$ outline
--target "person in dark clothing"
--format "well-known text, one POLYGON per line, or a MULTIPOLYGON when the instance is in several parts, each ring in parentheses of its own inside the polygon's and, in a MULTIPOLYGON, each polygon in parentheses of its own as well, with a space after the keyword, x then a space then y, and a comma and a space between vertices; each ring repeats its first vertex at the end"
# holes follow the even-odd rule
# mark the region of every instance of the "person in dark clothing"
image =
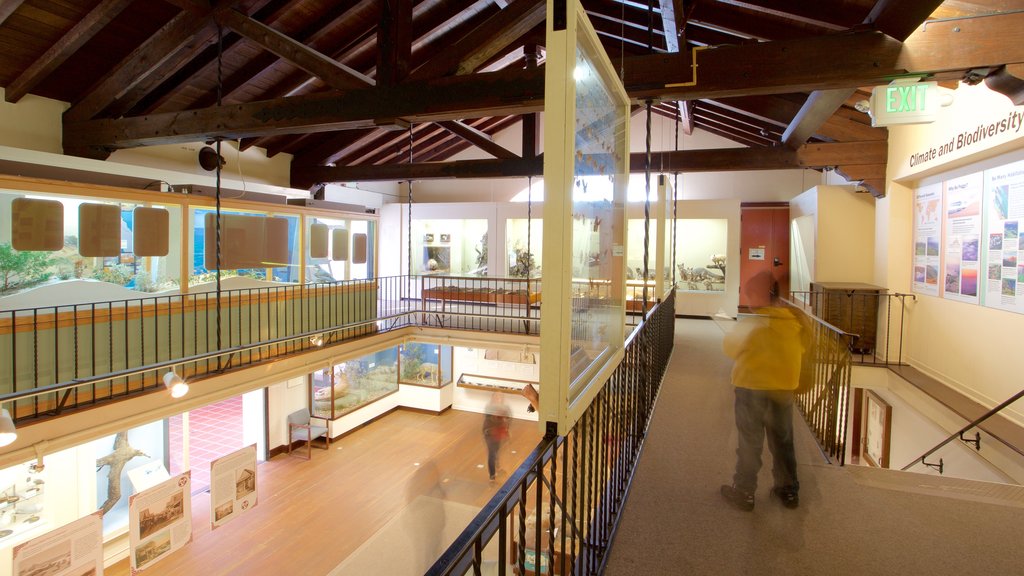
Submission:
POLYGON ((509 438, 509 428, 511 420, 511 409, 505 404, 503 394, 495 392, 492 396, 491 400, 485 408, 485 413, 483 425, 483 434, 487 448, 488 457, 487 462, 489 478, 492 482, 496 480, 496 473, 499 467, 499 452, 502 446, 509 438))

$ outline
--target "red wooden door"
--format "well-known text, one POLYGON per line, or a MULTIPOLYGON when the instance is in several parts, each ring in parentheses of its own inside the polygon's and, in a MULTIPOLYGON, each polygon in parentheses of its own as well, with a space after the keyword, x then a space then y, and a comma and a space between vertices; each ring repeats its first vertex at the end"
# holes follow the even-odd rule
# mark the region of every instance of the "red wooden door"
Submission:
POLYGON ((789 205, 741 205, 740 295, 738 304, 742 307, 754 308, 771 305, 772 295, 789 298, 789 205))

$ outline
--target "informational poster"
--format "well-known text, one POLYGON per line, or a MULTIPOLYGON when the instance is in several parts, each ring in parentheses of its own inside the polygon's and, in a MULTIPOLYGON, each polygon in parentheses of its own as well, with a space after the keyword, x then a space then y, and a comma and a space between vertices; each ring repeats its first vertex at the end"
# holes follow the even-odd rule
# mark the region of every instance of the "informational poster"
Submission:
POLYGON ((987 279, 984 305, 1024 314, 1024 264, 1019 237, 1021 223, 1024 222, 1024 160, 984 172, 985 205, 987 212, 987 235, 988 249, 986 259, 987 279))
POLYGON ((945 200, 945 217, 943 264, 944 272, 943 296, 948 299, 975 304, 979 303, 979 275, 981 251, 983 183, 982 173, 977 173, 946 181, 945 200))
POLYGON ((913 292, 938 297, 939 291, 940 250, 942 215, 942 182, 926 186, 915 190, 915 203, 913 275, 913 292))
POLYGON ((102 512, 96 512, 65 525, 17 546, 13 550, 13 564, 12 575, 17 576, 103 576, 102 512))
POLYGON ((129 529, 131 572, 135 574, 144 570, 171 553, 192 541, 191 512, 191 493, 190 470, 131 497, 129 504, 130 531, 129 529))
POLYGON ((211 483, 210 490, 212 527, 216 528, 230 521, 258 504, 256 468, 256 448, 254 444, 211 462, 211 483))

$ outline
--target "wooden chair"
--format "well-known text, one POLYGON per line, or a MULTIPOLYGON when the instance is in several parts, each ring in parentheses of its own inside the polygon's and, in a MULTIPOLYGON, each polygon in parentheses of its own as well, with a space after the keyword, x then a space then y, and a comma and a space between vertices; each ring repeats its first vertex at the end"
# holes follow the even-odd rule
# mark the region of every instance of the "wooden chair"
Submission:
POLYGON ((287 451, 290 455, 292 450, 292 444, 296 441, 305 441, 307 448, 307 459, 311 459, 311 455, 312 441, 322 436, 324 437, 325 441, 324 449, 329 449, 330 438, 327 427, 311 424, 311 416, 308 408, 303 408, 294 412, 287 417, 289 436, 287 451))

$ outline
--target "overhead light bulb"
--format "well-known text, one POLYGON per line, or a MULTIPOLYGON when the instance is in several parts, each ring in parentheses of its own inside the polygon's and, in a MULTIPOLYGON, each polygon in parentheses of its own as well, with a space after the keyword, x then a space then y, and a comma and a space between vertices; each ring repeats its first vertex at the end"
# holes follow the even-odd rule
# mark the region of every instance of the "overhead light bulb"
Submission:
POLYGON ((189 390, 189 385, 178 375, 173 370, 164 375, 163 380, 165 387, 170 391, 172 398, 180 398, 187 394, 189 390))
POLYGON ((310 343, 315 346, 319 347, 323 346, 324 342, 323 335, 315 335, 310 338, 310 343))
POLYGON ((2 409, 0 412, 0 446, 6 446, 14 442, 17 438, 17 433, 15 425, 11 416, 7 409, 2 409))

